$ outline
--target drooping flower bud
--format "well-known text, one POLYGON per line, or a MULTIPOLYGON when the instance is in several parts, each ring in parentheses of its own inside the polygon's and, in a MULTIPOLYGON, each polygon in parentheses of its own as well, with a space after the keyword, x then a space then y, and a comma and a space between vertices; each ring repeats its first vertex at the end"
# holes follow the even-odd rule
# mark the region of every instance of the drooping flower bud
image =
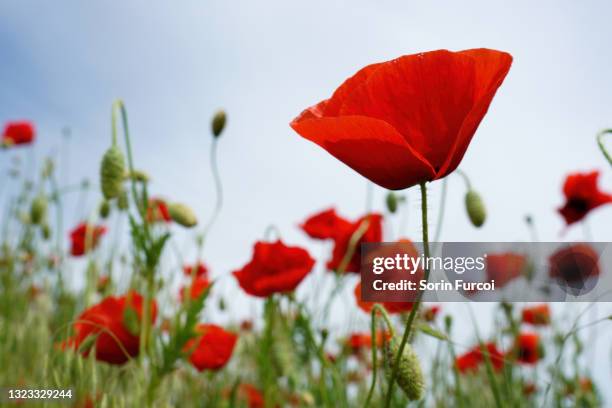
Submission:
POLYGON ((397 211, 398 205, 398 198, 396 194, 394 192, 390 191, 388 193, 386 197, 386 204, 387 208, 390 213, 394 213, 397 211))
POLYGON ((212 132, 215 138, 218 138, 221 134, 224 129, 226 122, 227 119, 226 114, 224 110, 220 110, 215 113, 215 114, 211 122, 212 132))
POLYGON ((481 227, 484 223, 486 219, 486 209, 483 201, 481 197, 477 192, 473 190, 469 190, 466 194, 465 199, 465 203, 467 212, 470 220, 472 224, 476 227, 481 227))
POLYGON ((118 197, 121 193, 123 189, 123 183, 125 171, 125 161, 124 156, 120 149, 114 145, 107 150, 102 159, 100 170, 101 189, 105 199, 109 200, 118 197))
POLYGON ((46 218, 47 208, 47 198, 42 194, 37 195, 32 201, 30 209, 30 219, 31 223, 35 225, 39 224, 46 218))
POLYGON ((117 206, 119 210, 124 211, 128 209, 129 205, 129 201, 127 192, 124 189, 119 195, 117 201, 117 206))
POLYGON ((103 200, 100 205, 99 210, 99 214, 102 219, 106 219, 109 216, 110 212, 110 204, 107 200, 103 200))
POLYGON ((172 220, 178 224, 188 228, 193 227, 197 224, 197 218, 192 210, 187 206, 183 204, 179 203, 172 203, 168 205, 168 211, 172 220))
MULTIPOLYGON (((406 343, 400 359, 397 373, 396 382, 405 393, 409 400, 416 401, 422 399, 425 393, 425 382, 419 359, 410 344, 406 343)), ((394 337, 387 343, 386 351, 388 360, 394 365, 399 350, 400 340, 394 337)), ((392 374, 393 367, 386 373, 389 381, 392 374)))

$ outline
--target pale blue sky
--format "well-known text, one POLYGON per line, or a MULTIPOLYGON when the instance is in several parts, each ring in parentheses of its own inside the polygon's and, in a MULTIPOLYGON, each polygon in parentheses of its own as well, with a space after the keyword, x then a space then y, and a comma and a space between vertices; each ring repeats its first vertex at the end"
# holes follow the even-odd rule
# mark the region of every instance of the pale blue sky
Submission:
MULTIPOLYGON (((593 137, 599 129, 612 126, 612 50, 610 46, 612 3, 604 1, 439 1, 435 2, 346 0, 278 1, 53 1, 20 0, 0 2, 0 79, 0 122, 13 118, 32 118, 38 127, 37 157, 58 149, 60 129, 67 124, 73 128, 70 168, 75 174, 97 178, 99 158, 110 142, 110 105, 116 96, 125 99, 130 115, 137 165, 153 175, 152 192, 190 203, 205 220, 214 206, 214 191, 208 167, 209 117, 219 106, 228 109, 229 125, 220 143, 220 167, 226 191, 226 205, 206 249, 206 258, 219 276, 245 263, 252 246, 271 222, 279 226, 286 241, 306 245, 321 253, 294 226, 309 214, 333 204, 344 214, 357 217, 364 208, 365 181, 316 146, 298 137, 287 124, 304 108, 329 96, 340 82, 364 65, 410 53, 441 48, 455 50, 484 47, 509 51, 515 62, 461 164, 485 199, 491 215, 481 231, 470 227, 462 207, 464 187, 459 177, 450 176, 447 218, 441 239, 449 241, 506 241, 529 239, 521 219, 528 212, 534 214, 542 240, 581 239, 584 231, 578 226, 561 238, 562 221, 554 209, 561 204, 561 184, 566 173, 576 170, 603 169, 602 186, 612 191, 612 172, 598 151, 593 137)), ((611 240, 612 207, 593 213, 589 221, 595 240, 611 240)), ((409 192, 411 212, 406 235, 419 239, 416 192, 409 192)), ((431 218, 435 222, 439 184, 431 186, 431 218)), ((377 189, 375 203, 380 209, 384 193, 377 189)), ((75 220, 86 215, 83 208, 72 216, 75 220)))

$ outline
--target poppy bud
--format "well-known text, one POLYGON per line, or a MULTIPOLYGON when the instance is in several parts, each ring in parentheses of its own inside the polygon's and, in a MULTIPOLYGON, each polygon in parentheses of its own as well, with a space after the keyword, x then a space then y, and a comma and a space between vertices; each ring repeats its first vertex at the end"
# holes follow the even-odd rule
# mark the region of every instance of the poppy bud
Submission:
POLYGON ((122 211, 127 210, 129 206, 129 201, 128 196, 125 190, 119 194, 117 201, 117 207, 122 211))
POLYGON ((41 194, 34 198, 31 204, 30 211, 30 221, 34 224, 38 224, 46 218, 47 206, 47 202, 46 197, 42 194, 41 194))
POLYGON ((473 190, 469 190, 466 194, 465 199, 465 203, 467 212, 471 222, 475 227, 481 227, 484 223, 486 219, 486 209, 483 201, 481 197, 478 193, 473 190))
POLYGON ((42 225, 41 230, 44 240, 48 240, 51 236, 51 230, 49 224, 46 223, 42 225))
POLYGON ((108 200, 118 197, 121 193, 123 189, 123 184, 125 169, 125 161, 124 156, 120 149, 116 146, 112 146, 107 150, 102 159, 100 171, 101 188, 104 197, 108 200))
MULTIPOLYGON (((425 384, 423 374, 419 360, 411 345, 406 343, 397 368, 397 375, 396 379, 397 383, 407 396, 409 400, 416 401, 423 398, 425 390, 425 384)), ((387 359, 394 364, 399 350, 399 342, 397 338, 392 338, 386 347, 387 359)), ((391 374, 391 370, 389 370, 386 375, 390 381, 391 374)))
POLYGON ((393 192, 388 192, 387 196, 386 197, 386 206, 390 213, 394 213, 397 211, 398 205, 398 199, 397 195, 393 192))
POLYGON ((110 212, 110 205, 108 201, 107 200, 103 200, 100 205, 99 210, 99 214, 101 218, 105 219, 109 216, 110 212))
POLYGON ((183 204, 177 203, 173 203, 168 205, 168 211, 172 220, 181 225, 188 228, 193 227, 197 224, 197 219, 195 215, 191 209, 187 206, 183 204))
POLYGON ((215 138, 218 138, 221 134, 224 129, 226 122, 226 115, 225 111, 221 110, 220 110, 215 113, 211 123, 212 131, 212 132, 215 138))

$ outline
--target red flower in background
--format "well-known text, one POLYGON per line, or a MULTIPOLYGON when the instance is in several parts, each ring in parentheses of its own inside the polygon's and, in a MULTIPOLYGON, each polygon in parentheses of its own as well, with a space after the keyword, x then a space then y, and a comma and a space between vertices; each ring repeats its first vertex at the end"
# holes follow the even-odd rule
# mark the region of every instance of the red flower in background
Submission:
POLYGON ((228 362, 232 355, 237 339, 236 335, 223 329, 222 327, 212 324, 200 324, 195 328, 198 334, 197 338, 189 340, 183 350, 188 352, 192 350, 189 359, 194 366, 198 371, 209 370, 217 370, 223 368, 228 362))
POLYGON ((190 299, 194 300, 198 298, 207 290, 210 285, 210 281, 205 277, 196 277, 189 286, 185 286, 181 287, 180 294, 180 299, 182 303, 185 299, 186 296, 189 292, 190 299))
MULTIPOLYGON (((475 372, 481 364, 485 364, 485 360, 486 356, 483 351, 480 345, 477 345, 462 355, 457 357, 455 363, 457 368, 460 373, 475 372)), ((502 369, 504 364, 504 358, 503 353, 498 350, 497 346, 493 343, 488 343, 484 345, 487 351, 490 360, 494 370, 498 371, 502 369)))
POLYGON ((262 393, 256 387, 251 384, 244 383, 239 386, 239 398, 246 401, 249 408, 261 408, 265 406, 264 398, 262 393))
POLYGON ((7 123, 2 134, 2 144, 6 146, 16 145, 20 145, 29 144, 33 142, 35 138, 35 131, 34 127, 32 123, 27 121, 16 121, 7 123))
POLYGON ((164 200, 157 198, 151 198, 148 203, 147 210, 146 218, 149 223, 163 222, 167 223, 171 222, 171 217, 167 205, 164 200))
POLYGON ((563 188, 563 193, 566 199, 565 205, 557 210, 563 217, 568 225, 581 220, 588 215, 589 212, 605 204, 612 203, 612 194, 606 193, 599 190, 597 183, 599 175, 599 171, 594 171, 587 173, 574 173, 569 175, 566 179, 563 188))
POLYGON ((534 325, 546 325, 550 324, 551 318, 550 309, 547 303, 523 309, 522 314, 522 321, 529 324, 534 325))
POLYGON ((507 252, 508 253, 491 254, 487 254, 486 261, 486 269, 487 281, 495 280, 496 287, 501 288, 508 284, 509 282, 526 274, 528 266, 527 257, 522 254, 507 252))
POLYGON ((308 218, 302 225, 302 229, 311 237, 317 239, 332 239, 334 242, 334 246, 331 259, 327 262, 327 269, 335 271, 341 269, 345 273, 351 272, 358 273, 360 269, 361 255, 361 244, 371 242, 382 242, 382 215, 373 213, 366 215, 354 222, 351 222, 337 215, 334 209, 329 209, 308 218), (345 261, 345 257, 349 256, 348 252, 351 245, 351 241, 364 222, 367 222, 367 229, 361 235, 360 239, 356 241, 352 249, 354 252, 352 256, 345 261))
POLYGON ((549 275, 553 278, 571 285, 582 285, 587 279, 600 275, 599 255, 590 245, 582 243, 570 245, 555 252, 549 259, 549 275))
POLYGON ((250 262, 240 269, 233 272, 241 288, 250 295, 261 297, 266 297, 276 293, 292 292, 313 268, 315 261, 306 250, 299 247, 288 247, 279 240, 273 243, 257 242, 254 246, 253 256, 250 262))
MULTIPOLYGON (((347 340, 347 346, 351 349, 353 353, 357 353, 364 349, 372 347, 372 337, 370 333, 352 333, 347 340)), ((390 334, 386 332, 378 331, 376 337, 376 346, 378 347, 382 346, 384 341, 390 339, 390 334)))
POLYGON ((183 268, 184 275, 188 277, 191 277, 193 272, 195 267, 195 277, 208 277, 208 275, 209 271, 207 267, 203 262, 200 262, 196 265, 185 265, 183 268))
MULTIPOLYGON (((403 313, 412 310, 413 302, 383 302, 382 304, 389 314, 403 313)), ((356 298, 357 306, 366 313, 370 313, 376 302, 368 302, 362 300, 361 291, 361 282, 358 282, 354 290, 355 300, 356 298)))
POLYGON ((437 305, 436 305, 425 308, 422 312, 422 316, 424 320, 428 322, 432 322, 435 320, 441 309, 441 306, 437 305))
POLYGON ((71 254, 74 256, 81 256, 88 252, 88 251, 97 247, 100 237, 107 231, 106 227, 91 225, 85 223, 81 223, 70 232, 71 248, 71 254))
POLYGON ((519 334, 515 342, 514 352, 518 361, 525 364, 532 365, 536 363, 543 355, 543 349, 541 345, 539 335, 535 333, 524 332, 524 333, 519 334))
MULTIPOLYGON (((95 356, 97 360, 117 365, 122 364, 139 354, 139 336, 135 331, 139 326, 139 321, 142 317, 143 297, 134 291, 120 297, 110 296, 105 298, 100 303, 85 310, 77 319, 73 326, 76 334, 62 345, 62 346, 79 350, 90 339, 95 340, 85 349, 81 350, 86 357, 95 343, 95 356)), ((157 306, 153 300, 151 310, 151 321, 155 321, 157 314, 157 306)))
POLYGON ((332 97, 307 109, 291 122, 291 127, 303 137, 321 146, 336 158, 375 183, 392 190, 404 189, 419 183, 442 178, 456 169, 498 89, 510 68, 512 57, 508 53, 486 49, 473 49, 459 52, 440 50, 403 56, 393 60, 367 66, 345 81, 334 93, 332 97))

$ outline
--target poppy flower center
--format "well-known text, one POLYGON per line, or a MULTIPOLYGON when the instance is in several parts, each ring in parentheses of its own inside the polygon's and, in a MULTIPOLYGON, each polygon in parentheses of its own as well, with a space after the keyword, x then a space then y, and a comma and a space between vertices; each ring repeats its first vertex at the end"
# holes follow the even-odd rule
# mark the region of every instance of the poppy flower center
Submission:
POLYGON ((567 206, 577 213, 581 214, 584 213, 588 212, 589 208, 589 204, 587 200, 582 198, 572 198, 568 201, 567 206))

